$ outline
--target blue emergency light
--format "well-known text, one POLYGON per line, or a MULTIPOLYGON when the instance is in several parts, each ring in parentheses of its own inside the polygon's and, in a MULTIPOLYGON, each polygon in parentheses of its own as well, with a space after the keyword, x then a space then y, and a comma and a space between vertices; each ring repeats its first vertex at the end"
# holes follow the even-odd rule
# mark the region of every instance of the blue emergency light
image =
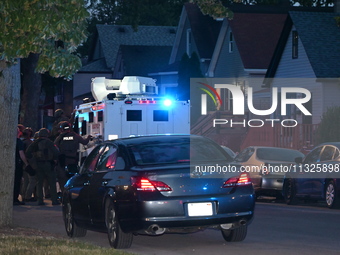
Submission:
POLYGON ((170 99, 165 99, 163 102, 164 106, 170 107, 172 104, 172 100, 170 99))

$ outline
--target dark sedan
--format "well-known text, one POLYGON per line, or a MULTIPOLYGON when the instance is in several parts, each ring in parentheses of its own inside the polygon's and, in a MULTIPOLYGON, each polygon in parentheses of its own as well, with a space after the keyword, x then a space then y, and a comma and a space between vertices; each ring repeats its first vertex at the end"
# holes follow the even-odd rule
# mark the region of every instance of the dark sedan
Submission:
POLYGON ((287 204, 295 204, 300 200, 318 200, 325 201, 329 208, 340 208, 340 142, 335 142, 333 143, 325 143, 316 147, 309 153, 308 153, 304 159, 300 158, 295 159, 297 164, 292 171, 286 174, 283 187, 283 195, 287 204))
POLYGON ((159 135, 126 138, 109 141, 103 143, 94 148, 84 162, 79 173, 72 177, 65 186, 62 200, 63 214, 67 234, 71 237, 78 237, 85 236, 87 230, 107 232, 110 245, 115 248, 130 248, 134 234, 160 235, 166 233, 190 233, 208 228, 214 228, 220 230, 224 239, 229 242, 242 241, 247 235, 247 226, 253 218, 255 200, 253 187, 246 173, 231 171, 216 174, 215 170, 228 165, 232 160, 224 150, 217 144, 209 139, 200 136, 180 135, 159 135))

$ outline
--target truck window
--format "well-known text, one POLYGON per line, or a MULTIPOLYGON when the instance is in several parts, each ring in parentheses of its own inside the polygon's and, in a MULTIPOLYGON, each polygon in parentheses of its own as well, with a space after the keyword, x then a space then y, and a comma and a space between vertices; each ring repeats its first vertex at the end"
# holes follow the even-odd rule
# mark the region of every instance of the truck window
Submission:
POLYGON ((154 110, 153 113, 153 121, 169 121, 168 118, 168 111, 166 110, 154 110))
POLYGON ((79 117, 76 117, 73 124, 73 129, 75 133, 79 134, 79 124, 78 120, 79 122, 79 117))
POLYGON ((83 136, 87 134, 87 121, 85 120, 82 121, 81 131, 81 135, 83 136))
POLYGON ((93 112, 89 112, 89 123, 93 123, 94 121, 94 113, 93 112))
POLYGON ((127 121, 142 121, 142 110, 127 110, 127 121))
POLYGON ((103 121, 103 111, 99 111, 98 114, 98 122, 103 121))

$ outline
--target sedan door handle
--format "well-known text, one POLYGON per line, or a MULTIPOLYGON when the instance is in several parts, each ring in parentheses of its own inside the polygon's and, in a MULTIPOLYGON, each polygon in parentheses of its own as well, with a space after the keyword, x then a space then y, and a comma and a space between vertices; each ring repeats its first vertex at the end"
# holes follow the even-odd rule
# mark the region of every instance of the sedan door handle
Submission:
POLYGON ((89 186, 90 184, 90 182, 88 181, 86 182, 84 182, 83 185, 85 186, 89 186))
POLYGON ((104 186, 105 186, 110 182, 106 181, 103 181, 102 184, 104 186))

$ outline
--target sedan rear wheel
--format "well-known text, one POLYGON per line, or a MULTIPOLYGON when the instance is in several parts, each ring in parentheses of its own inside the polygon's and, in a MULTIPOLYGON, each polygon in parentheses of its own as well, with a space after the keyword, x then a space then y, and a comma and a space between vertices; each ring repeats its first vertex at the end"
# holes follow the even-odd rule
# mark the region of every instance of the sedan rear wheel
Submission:
POLYGON ((86 236, 87 230, 78 226, 77 225, 74 220, 73 216, 72 207, 70 203, 68 202, 65 206, 63 211, 63 215, 65 226, 66 232, 69 237, 82 237, 86 236))
POLYGON ((225 240, 225 241, 230 242, 238 242, 242 241, 246 238, 247 232, 247 225, 243 225, 235 229, 229 230, 222 229, 222 235, 225 240))
POLYGON ((326 202, 328 207, 331 208, 338 208, 339 206, 339 197, 337 196, 335 186, 333 181, 329 181, 327 184, 326 188, 325 197, 326 202))
POLYGON ((283 191, 284 195, 284 199, 287 205, 293 205, 297 203, 296 195, 296 191, 295 184, 293 180, 294 179, 286 179, 284 182, 283 191))
POLYGON ((121 230, 116 214, 113 203, 109 201, 106 208, 106 218, 105 216, 108 234, 108 238, 109 240, 110 246, 116 249, 121 249, 130 248, 132 244, 133 237, 133 233, 125 233, 121 230))

